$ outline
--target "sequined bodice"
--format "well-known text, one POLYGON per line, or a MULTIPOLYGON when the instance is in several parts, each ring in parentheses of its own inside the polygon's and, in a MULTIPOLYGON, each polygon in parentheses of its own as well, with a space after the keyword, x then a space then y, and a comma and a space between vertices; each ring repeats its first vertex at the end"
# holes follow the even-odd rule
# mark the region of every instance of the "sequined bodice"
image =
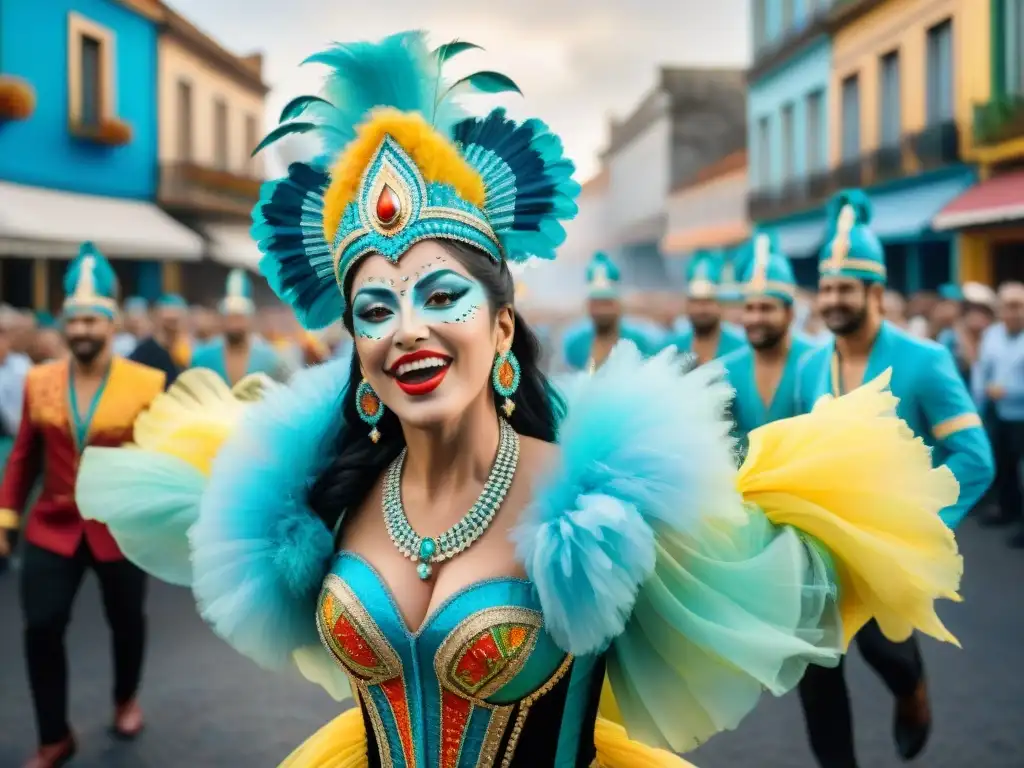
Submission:
POLYGON ((457 593, 428 616, 420 630, 410 632, 387 586, 369 564, 351 552, 338 554, 321 592, 317 620, 322 640, 350 677, 366 719, 372 765, 399 768, 482 768, 527 765, 537 768, 588 765, 593 757, 585 736, 582 751, 578 746, 587 719, 592 727, 601 665, 597 659, 575 660, 559 649, 544 629, 543 615, 531 583, 513 577, 483 581, 457 593))

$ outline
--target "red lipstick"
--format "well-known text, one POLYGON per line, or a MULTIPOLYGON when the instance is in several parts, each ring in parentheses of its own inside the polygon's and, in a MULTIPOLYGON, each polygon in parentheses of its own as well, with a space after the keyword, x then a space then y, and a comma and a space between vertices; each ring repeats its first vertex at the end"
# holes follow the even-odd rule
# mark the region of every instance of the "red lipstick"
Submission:
POLYGON ((406 394, 410 396, 421 396, 429 394, 441 384, 450 366, 451 358, 446 355, 428 350, 419 350, 400 357, 393 363, 388 372, 395 380, 399 388, 406 394), (421 369, 409 372, 400 376, 397 372, 400 367, 406 364, 416 362, 425 359, 438 359, 443 360, 445 364, 434 369, 421 369), (410 375, 416 378, 409 380, 410 375), (422 375, 430 375, 424 379, 422 375))

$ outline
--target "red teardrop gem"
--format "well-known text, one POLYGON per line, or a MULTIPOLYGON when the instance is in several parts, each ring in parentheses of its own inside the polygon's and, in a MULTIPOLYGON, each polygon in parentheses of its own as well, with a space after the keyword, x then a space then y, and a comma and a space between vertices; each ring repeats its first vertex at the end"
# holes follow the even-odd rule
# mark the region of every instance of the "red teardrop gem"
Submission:
POLYGON ((382 189, 376 204, 376 214, 379 221, 384 225, 389 225, 394 223, 398 218, 401 212, 401 203, 395 191, 389 186, 385 185, 382 189))

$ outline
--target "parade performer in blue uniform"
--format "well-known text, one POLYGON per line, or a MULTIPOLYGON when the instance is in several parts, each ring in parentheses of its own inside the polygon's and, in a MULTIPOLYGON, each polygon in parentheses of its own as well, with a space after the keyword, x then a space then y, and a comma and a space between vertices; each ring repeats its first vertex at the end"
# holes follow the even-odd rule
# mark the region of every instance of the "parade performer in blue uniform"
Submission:
POLYGON ((599 252, 593 256, 586 273, 588 297, 587 304, 589 319, 568 329, 564 334, 562 342, 565 362, 570 369, 592 371, 602 365, 618 341, 624 339, 634 343, 644 356, 657 352, 660 347, 659 340, 653 330, 645 328, 642 324, 623 316, 620 281, 622 276, 617 266, 605 253, 599 252))
POLYGON ((796 393, 798 362, 813 346, 798 335, 792 327, 796 283, 788 258, 779 252, 776 239, 770 233, 756 233, 752 241, 753 254, 740 275, 741 285, 745 294, 744 325, 748 344, 722 358, 730 384, 736 390, 732 408, 736 435, 744 446, 750 432, 768 423, 799 414, 796 393))
POLYGON ((538 342, 516 311, 511 263, 554 256, 580 190, 557 137, 539 119, 516 123, 502 110, 469 117, 450 100, 455 93, 518 90, 505 75, 481 71, 454 82, 443 77, 444 63, 477 47, 461 41, 430 49, 423 33, 412 31, 374 43, 341 44, 310 58, 331 68, 322 95, 292 100, 262 147, 296 131, 317 135, 321 151, 263 188, 253 228, 269 283, 311 329, 343 321, 356 342, 353 357, 298 372, 288 386, 269 384, 256 402, 242 402, 211 372, 191 370, 137 422, 133 449, 89 451, 79 476, 78 499, 90 516, 105 520, 139 563, 167 580, 191 586, 205 620, 234 647, 269 669, 292 669, 357 702, 284 761, 290 768, 653 768, 686 765, 674 755, 739 722, 766 689, 778 695, 793 687, 808 663, 836 664, 848 638, 872 615, 891 638, 903 639, 916 629, 953 642, 933 610, 937 598, 955 599, 962 567, 953 535, 935 514, 957 498, 956 483, 894 415, 884 376, 847 397, 820 404, 811 415, 769 424, 751 434, 748 459, 737 472, 725 411, 731 392, 716 364, 685 373, 672 348, 646 360, 633 344, 620 344, 593 374, 579 373, 557 394, 537 366, 538 342), (906 484, 900 495, 885 486, 894 471, 906 484))
POLYGON ((723 321, 719 291, 722 263, 720 255, 708 252, 699 252, 692 257, 687 267, 687 313, 690 323, 676 338, 674 343, 679 351, 694 355, 699 365, 720 357, 743 347, 747 343, 742 331, 723 321))
POLYGON ((84 243, 65 273, 62 324, 71 355, 67 358, 36 366, 28 372, 20 427, 0 487, 0 555, 6 550, 8 529, 16 530, 39 478, 43 489, 27 514, 20 592, 25 621, 24 638, 26 661, 40 743, 38 752, 25 768, 57 768, 76 752, 76 742, 68 721, 68 679, 65 637, 74 601, 87 569, 97 575, 112 639, 114 669, 113 734, 132 739, 143 729, 143 717, 137 701, 145 643, 145 573, 127 560, 104 524, 84 519, 75 503, 75 484, 82 453, 88 446, 119 446, 131 440, 134 420, 164 388, 163 373, 123 358, 112 352, 117 312, 117 280, 110 263, 91 243, 84 243))
POLYGON ((223 335, 193 351, 191 367, 211 369, 232 386, 249 376, 263 374, 284 381, 287 377, 287 367, 272 345, 255 334, 252 327, 255 307, 252 297, 251 280, 243 269, 232 269, 228 275, 225 294, 218 307, 223 319, 223 335))
MULTIPOLYGON (((959 500, 938 510, 943 522, 953 529, 986 491, 993 478, 993 461, 988 439, 967 389, 947 350, 932 341, 915 338, 882 318, 882 305, 886 276, 884 248, 870 228, 871 210, 869 198, 859 190, 839 192, 830 205, 831 234, 820 255, 819 303, 824 318, 835 339, 804 356, 798 376, 798 395, 801 412, 809 414, 821 396, 839 397, 890 369, 892 393, 899 399, 896 413, 932 452, 936 465, 950 470, 961 486, 959 500)), ((866 660, 880 674, 897 701, 895 736, 900 756, 909 760, 923 750, 931 726, 923 664, 914 636, 895 644, 884 638, 877 623, 869 622, 856 638, 866 660)), ((849 702, 842 666, 834 669, 813 668, 799 686, 813 751, 823 768, 855 765, 849 702)), ((895 470, 888 481, 893 488, 905 488, 908 482, 895 470)), ((860 471, 854 464, 847 471, 860 471)))

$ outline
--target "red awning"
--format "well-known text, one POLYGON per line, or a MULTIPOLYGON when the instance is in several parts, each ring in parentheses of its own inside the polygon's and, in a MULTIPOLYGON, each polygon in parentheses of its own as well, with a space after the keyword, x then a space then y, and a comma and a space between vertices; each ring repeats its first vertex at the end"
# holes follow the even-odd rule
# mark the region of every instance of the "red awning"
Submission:
POLYGON ((934 230, 949 230, 981 225, 1001 223, 1024 219, 1024 171, 1015 171, 980 182, 956 198, 937 214, 932 223, 934 230))

